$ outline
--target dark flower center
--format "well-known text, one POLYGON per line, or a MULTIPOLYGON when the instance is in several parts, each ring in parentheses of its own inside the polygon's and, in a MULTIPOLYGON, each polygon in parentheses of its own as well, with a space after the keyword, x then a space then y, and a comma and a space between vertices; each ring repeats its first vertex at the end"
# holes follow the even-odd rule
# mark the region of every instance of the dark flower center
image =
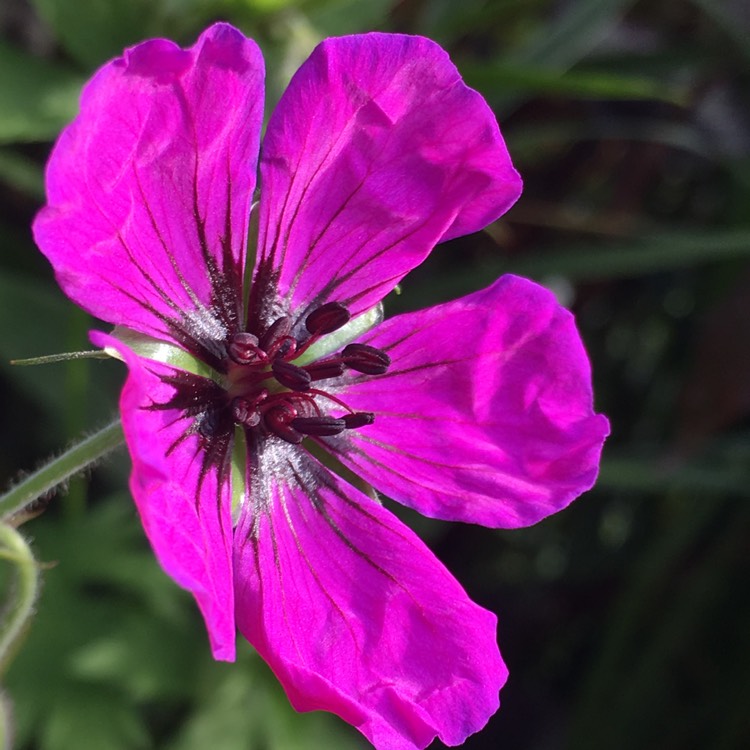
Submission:
POLYGON ((349 344, 339 352, 308 364, 295 363, 320 337, 338 330, 350 320, 347 308, 336 302, 319 306, 306 317, 302 333, 293 334, 293 320, 288 316, 278 317, 260 336, 246 331, 232 334, 226 343, 226 375, 228 384, 220 397, 213 397, 201 419, 197 420, 196 430, 201 436, 210 440, 216 437, 216 427, 226 430, 233 425, 240 425, 262 438, 274 436, 293 444, 299 444, 307 435, 324 437, 337 435, 348 429, 357 429, 373 423, 375 414, 367 412, 355 412, 330 391, 340 385, 336 382, 348 370, 370 375, 384 374, 390 365, 390 357, 383 351, 364 344, 349 344), (329 410, 335 411, 339 416, 330 416, 329 410))

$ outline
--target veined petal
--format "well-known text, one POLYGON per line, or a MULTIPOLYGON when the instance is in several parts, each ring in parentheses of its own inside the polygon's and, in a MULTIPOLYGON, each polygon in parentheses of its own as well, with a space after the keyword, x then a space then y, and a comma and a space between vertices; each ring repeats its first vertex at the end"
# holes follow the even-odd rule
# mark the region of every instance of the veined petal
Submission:
POLYGON ((344 463, 381 492, 429 516, 507 528, 530 525, 566 506, 595 482, 602 444, 610 429, 606 418, 593 412, 590 367, 571 313, 562 308, 549 291, 524 279, 505 275, 489 288, 452 302, 388 320, 361 340, 388 353, 393 363, 386 375, 355 378, 342 397, 352 409, 376 413, 374 424, 322 442, 344 463))
POLYGON ((259 269, 261 278, 277 272, 280 295, 298 315, 326 301, 340 301, 356 314, 374 305, 441 240, 481 229, 503 213, 517 200, 521 187, 492 112, 479 94, 465 86, 446 53, 432 41, 418 37, 375 33, 324 40, 296 73, 269 122, 261 159, 259 269))
POLYGON ((79 116, 62 134, 50 158, 46 175, 48 202, 33 224, 37 243, 54 266, 59 283, 72 299, 99 318, 152 335, 174 339, 191 349, 211 348, 210 342, 222 338, 239 316, 249 208, 254 187, 263 104, 263 61, 256 45, 230 26, 220 23, 206 30, 192 48, 185 50, 162 38, 139 44, 99 70, 83 91, 79 116))
POLYGON ((253 473, 255 485, 252 495, 266 499, 241 521, 235 535, 235 567, 238 628, 273 668, 297 710, 329 710, 356 726, 380 750, 411 750, 425 747, 438 735, 447 745, 456 745, 483 726, 499 705, 498 692, 508 676, 496 643, 496 617, 470 601, 459 584, 410 530, 379 504, 343 482, 298 448, 267 442, 253 473))
MULTIPOLYGON (((115 348, 129 367, 129 375, 122 393, 120 404, 124 433, 133 464, 130 486, 146 533, 162 568, 181 586, 193 594, 205 619, 215 659, 233 661, 235 657, 234 593, 232 581, 231 448, 223 456, 220 448, 211 452, 199 446, 199 436, 191 433, 194 421, 180 409, 162 408, 174 395, 175 388, 166 381, 177 372, 166 365, 137 357, 120 340, 94 331, 91 339, 97 346, 115 348)), ((203 382, 210 388, 213 381, 190 375, 203 382)))

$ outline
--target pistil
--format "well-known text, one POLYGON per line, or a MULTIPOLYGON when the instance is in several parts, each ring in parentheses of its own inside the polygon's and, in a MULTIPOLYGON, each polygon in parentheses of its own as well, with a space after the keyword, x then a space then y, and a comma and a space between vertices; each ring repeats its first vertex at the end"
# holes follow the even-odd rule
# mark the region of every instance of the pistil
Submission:
POLYGON ((292 335, 293 323, 291 316, 282 316, 276 319, 261 336, 246 332, 234 333, 226 345, 229 407, 232 423, 257 431, 264 436, 275 436, 297 445, 307 436, 322 437, 335 436, 349 429, 358 429, 373 423, 375 416, 372 412, 356 412, 334 395, 316 386, 323 381, 339 379, 347 369, 369 375, 378 375, 387 372, 391 359, 382 350, 363 344, 349 344, 340 353, 303 366, 297 365, 294 361, 321 337, 339 329, 350 320, 350 312, 338 302, 329 302, 315 309, 306 317, 304 325, 307 336, 301 340, 292 335), (327 415, 318 401, 340 408, 346 413, 342 416, 327 415))

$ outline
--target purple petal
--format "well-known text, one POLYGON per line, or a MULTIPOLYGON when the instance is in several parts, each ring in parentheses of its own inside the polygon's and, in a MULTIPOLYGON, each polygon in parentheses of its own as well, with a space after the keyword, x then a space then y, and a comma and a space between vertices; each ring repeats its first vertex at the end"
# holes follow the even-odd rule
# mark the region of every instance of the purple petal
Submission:
POLYGON ((104 65, 83 90, 80 115, 61 135, 49 161, 47 173, 48 203, 34 223, 35 240, 54 266, 60 285, 75 302, 104 320, 156 336, 174 335, 174 325, 195 337, 212 337, 238 312, 249 208, 254 187, 263 102, 263 64, 257 45, 226 24, 218 24, 205 31, 193 47, 184 51, 168 40, 152 40, 127 50, 123 57, 104 65))
POLYGON ((499 705, 498 692, 508 676, 496 644, 496 617, 469 600, 462 588, 415 535, 382 506, 341 481, 298 448, 268 442, 255 475, 256 491, 262 487, 264 501, 242 520, 236 531, 235 554, 237 620, 240 630, 274 670, 297 710, 330 710, 358 728, 380 750, 405 750, 426 747, 437 735, 448 745, 460 744, 470 734, 482 728, 499 705))
POLYGON ((492 113, 480 95, 465 86, 446 53, 432 41, 419 37, 372 33, 323 41, 298 71, 269 122, 261 159, 260 270, 279 270, 279 290, 295 311, 329 301, 340 301, 356 314, 375 304, 410 270, 420 263, 439 241, 482 228, 506 211, 517 200, 521 187, 492 113))
POLYGON ((386 321, 362 341, 389 353, 393 363, 386 375, 356 378, 341 396, 354 411, 376 412, 374 424, 346 433, 349 439, 331 438, 325 444, 347 465, 383 493, 429 516, 508 528, 530 525, 566 506, 595 482, 602 444, 609 430, 606 418, 593 412, 589 363, 571 314, 559 306, 550 292, 527 280, 507 275, 487 289, 455 301, 386 321))
POLYGON ((122 393, 120 404, 124 433, 133 464, 130 486, 146 533, 162 568, 181 586, 193 594, 205 619, 214 658, 233 662, 235 655, 234 599, 231 564, 232 530, 230 485, 227 470, 204 469, 204 452, 199 449, 197 436, 187 436, 193 421, 174 409, 153 409, 153 404, 167 403, 175 390, 159 377, 174 375, 172 368, 137 357, 119 341, 95 331, 91 339, 97 346, 115 348, 127 363, 130 373, 122 393))

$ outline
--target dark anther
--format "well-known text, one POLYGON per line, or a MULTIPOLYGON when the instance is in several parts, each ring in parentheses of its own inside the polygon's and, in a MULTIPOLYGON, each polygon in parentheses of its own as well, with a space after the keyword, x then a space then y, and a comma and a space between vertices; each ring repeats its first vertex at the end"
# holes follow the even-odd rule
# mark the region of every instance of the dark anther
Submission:
POLYGON ((321 380, 338 377, 343 374, 345 367, 344 363, 339 360, 332 360, 328 361, 322 361, 303 367, 310 375, 313 381, 321 380))
POLYGON ((332 436, 341 433, 346 427, 344 420, 331 417, 322 416, 320 417, 297 417, 291 421, 291 427, 299 432, 307 435, 320 436, 332 436))
POLYGON ((278 340, 275 346, 275 352, 273 352, 274 357, 284 358, 288 355, 293 354, 297 346, 297 342, 290 336, 288 336, 278 340))
POLYGON ((386 372, 391 363, 390 357, 384 351, 368 345, 354 343, 345 347, 341 354, 341 358, 348 367, 362 373, 372 375, 379 375, 386 372))
POLYGON ((317 308, 310 313, 305 320, 305 325, 308 332, 313 335, 323 335, 337 330, 346 324, 349 320, 351 316, 348 310, 344 306, 337 302, 329 302, 317 308))
POLYGON ((252 334, 245 332, 239 332, 232 336, 228 346, 228 354, 231 359, 238 364, 245 365, 260 361, 264 355, 258 345, 258 338, 252 334))
POLYGON ((257 403, 244 398, 238 397, 233 400, 231 404, 232 415, 235 422, 239 424, 243 424, 247 427, 254 427, 258 425, 260 421, 260 414, 257 408, 257 403))
POLYGON ((287 337, 290 334, 292 326, 292 319, 288 316, 284 316, 277 319, 267 330, 260 339, 260 348, 267 352, 271 346, 279 339, 287 337))
POLYGON ((303 434, 295 429, 291 424, 296 417, 297 413, 296 409, 288 404, 282 403, 277 406, 267 411, 264 416, 265 425, 269 432, 292 444, 300 444, 304 438, 303 434))
POLYGON ((346 429, 354 429, 369 425, 371 425, 374 421, 375 417, 374 413, 368 412, 356 412, 356 413, 344 415, 342 419, 345 424, 346 429))
POLYGON ((272 370, 277 381, 282 385, 294 391, 304 391, 309 389, 312 379, 311 375, 304 369, 295 365, 280 359, 276 359, 272 365, 272 370))

